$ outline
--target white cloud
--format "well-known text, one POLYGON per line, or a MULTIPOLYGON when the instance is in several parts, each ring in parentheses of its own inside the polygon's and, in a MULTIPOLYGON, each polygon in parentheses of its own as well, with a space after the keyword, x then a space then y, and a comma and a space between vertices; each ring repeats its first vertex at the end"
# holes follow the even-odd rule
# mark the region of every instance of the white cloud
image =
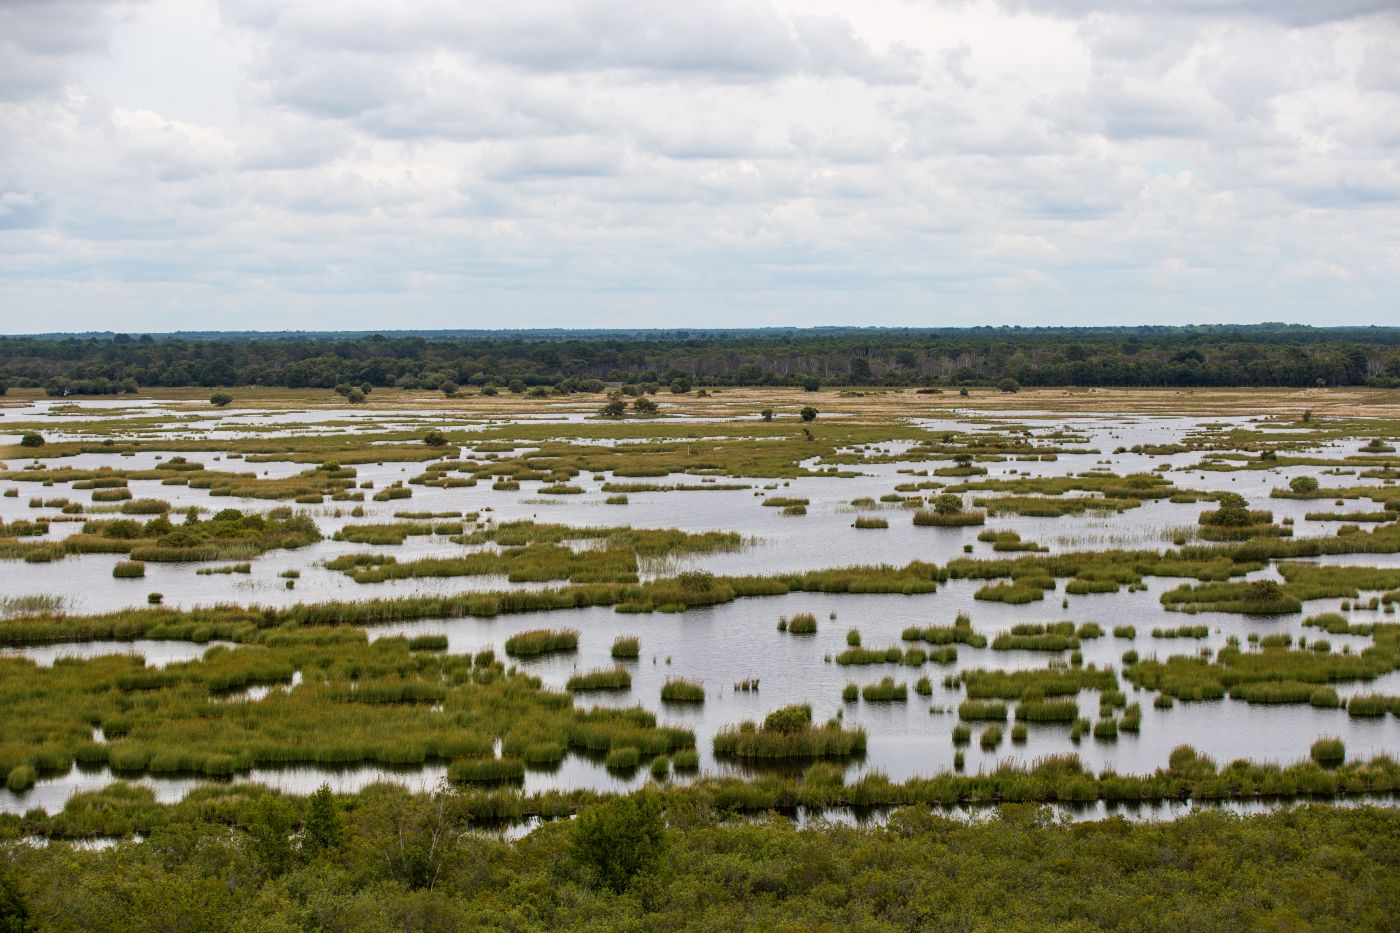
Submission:
POLYGON ((1384 0, 1157 0, 1153 2, 816 0, 415 2, 224 0, 14 0, 0 5, 0 330, 102 327, 188 327, 190 313, 236 315, 240 326, 740 325, 762 323, 1092 323, 1295 318, 1319 323, 1388 321, 1400 277, 1392 246, 1400 237, 1400 15, 1384 0))

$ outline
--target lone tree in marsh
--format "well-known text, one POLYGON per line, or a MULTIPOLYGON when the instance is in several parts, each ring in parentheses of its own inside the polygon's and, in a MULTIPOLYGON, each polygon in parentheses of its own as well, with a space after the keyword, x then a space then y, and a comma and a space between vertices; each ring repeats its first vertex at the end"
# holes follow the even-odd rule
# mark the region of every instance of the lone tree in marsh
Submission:
POLYGON ((1310 476, 1299 476, 1292 479, 1289 485, 1291 490, 1295 493, 1310 493, 1315 491, 1319 488, 1319 484, 1318 480, 1310 476))
POLYGON ((674 380, 670 383, 670 391, 675 394, 685 394, 691 391, 692 385, 690 380, 682 377, 674 380))
POLYGON ((37 448, 45 445, 45 439, 38 433, 30 432, 22 435, 20 442, 20 447, 31 448, 37 448))
POLYGON ((997 381, 997 388, 1006 393, 1015 393, 1019 391, 1020 385, 1018 381, 1010 377, 1005 377, 997 381))
POLYGON ((328 785, 323 783, 308 800, 301 845, 303 852, 312 857, 337 851, 343 846, 345 833, 338 806, 328 785))
POLYGON ((763 421, 772 421, 774 416, 774 411, 770 408, 765 408, 759 413, 763 421))
POLYGON ((216 407, 224 407, 228 405, 233 401, 233 397, 229 393, 222 391, 217 391, 210 396, 210 403, 216 407))
POLYGON ((599 413, 601 417, 614 419, 625 417, 627 410, 627 403, 621 395, 612 398, 600 408, 599 413))
POLYGON ((798 414, 803 422, 811 422, 815 420, 818 414, 818 410, 812 406, 804 406, 798 414))
POLYGON ((642 396, 635 399, 633 406, 634 411, 639 415, 649 416, 657 414, 659 408, 658 404, 645 396, 642 396))
POLYGON ((963 509, 963 501, 960 496, 952 493, 944 493, 935 497, 932 502, 933 509, 939 515, 952 515, 960 513, 963 509))
POLYGON ((430 447, 435 448, 445 447, 448 442, 445 436, 436 430, 430 430, 423 438, 424 444, 430 447))

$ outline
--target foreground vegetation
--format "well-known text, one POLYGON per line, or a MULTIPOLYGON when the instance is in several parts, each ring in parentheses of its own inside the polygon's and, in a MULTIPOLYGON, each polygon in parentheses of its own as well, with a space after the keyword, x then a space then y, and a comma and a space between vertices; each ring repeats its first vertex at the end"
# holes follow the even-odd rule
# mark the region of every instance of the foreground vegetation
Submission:
POLYGON ((584 808, 577 820, 547 824, 516 843, 468 831, 480 817, 479 794, 413 795, 382 785, 348 799, 319 793, 308 800, 279 798, 250 787, 203 793, 173 808, 138 803, 138 791, 111 796, 111 806, 160 812, 145 842, 96 851, 11 844, 5 847, 3 898, 10 917, 23 912, 42 930, 111 929, 177 931, 270 930, 855 929, 1388 929, 1400 894, 1400 813, 1393 809, 1309 807, 1245 817, 1207 811, 1164 823, 1059 823, 1030 807, 1004 807, 993 820, 968 822, 912 806, 895 810, 882 826, 797 828, 789 820, 730 821, 696 792, 647 792, 584 808))

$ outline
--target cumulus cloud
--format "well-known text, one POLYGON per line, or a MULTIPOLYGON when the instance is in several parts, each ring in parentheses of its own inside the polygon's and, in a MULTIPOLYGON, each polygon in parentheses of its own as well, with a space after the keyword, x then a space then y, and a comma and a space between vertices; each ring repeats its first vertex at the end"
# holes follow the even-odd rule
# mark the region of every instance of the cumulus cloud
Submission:
POLYGON ((388 4, 366 0, 13 0, 0 4, 0 331, 50 327, 55 314, 74 327, 189 327, 190 313, 236 313, 240 326, 740 325, 762 323, 1112 323, 1136 320, 1301 319, 1322 322, 1388 320, 1400 273, 1391 244, 1400 239, 1400 19, 1391 0, 1040 0, 832 3, 827 0, 576 0, 421 0, 388 4), (152 78, 151 50, 178 49, 202 66, 172 95, 166 70, 152 78))

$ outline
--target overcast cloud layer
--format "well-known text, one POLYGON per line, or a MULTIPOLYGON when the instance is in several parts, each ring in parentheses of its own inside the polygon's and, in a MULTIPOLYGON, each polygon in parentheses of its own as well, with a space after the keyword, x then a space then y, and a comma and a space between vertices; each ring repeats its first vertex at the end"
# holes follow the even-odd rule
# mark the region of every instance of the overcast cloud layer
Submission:
POLYGON ((1400 0, 861 0, 660 0, 472 0, 278 2, 274 0, 0 0, 0 331, 458 327, 1057 324, 1239 322, 1400 324, 1400 0))

